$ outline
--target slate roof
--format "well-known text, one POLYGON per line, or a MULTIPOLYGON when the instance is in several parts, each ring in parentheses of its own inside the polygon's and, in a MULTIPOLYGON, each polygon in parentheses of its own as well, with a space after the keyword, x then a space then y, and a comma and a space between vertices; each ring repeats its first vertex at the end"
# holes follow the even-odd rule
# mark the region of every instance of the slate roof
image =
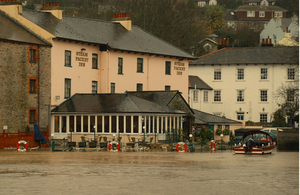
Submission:
POLYGON ((227 21, 238 21, 239 19, 235 13, 235 11, 233 10, 229 10, 229 11, 225 13, 224 20, 227 21))
POLYGON ((55 108, 50 112, 55 113, 151 113, 172 114, 185 114, 184 112, 156 104, 156 103, 128 94, 76 94, 55 108))
POLYGON ((260 11, 271 12, 278 11, 287 12, 287 10, 278 6, 260 6, 246 5, 243 5, 239 6, 236 10, 235 8, 235 12, 244 11, 260 11))
POLYGON ((49 45, 49 43, 43 39, 39 37, 28 29, 19 24, 18 22, 12 19, 7 15, 4 12, 0 11, 0 39, 15 41, 26 43, 30 43, 42 45, 49 45))
POLYGON ((194 89, 196 85, 196 89, 205 90, 213 90, 213 88, 212 88, 205 82, 200 78, 197 76, 195 76, 189 75, 189 89, 194 89))
POLYGON ((50 13, 45 12, 41 12, 23 9, 22 16, 26 18, 57 37, 63 39, 72 40, 99 45, 108 45, 108 49, 143 53, 147 54, 160 55, 182 58, 195 59, 195 57, 188 53, 160 39, 136 26, 132 25, 132 30, 129 31, 123 27, 120 23, 97 20, 97 19, 82 18, 69 16, 63 16, 63 20, 59 20, 50 13))
POLYGON ((233 64, 231 65, 248 64, 299 64, 299 47, 258 47, 252 48, 248 47, 242 48, 244 47, 238 47, 234 48, 224 48, 208 54, 199 57, 199 59, 189 62, 189 65, 228 65, 233 64))
POLYGON ((217 116, 207 113, 194 109, 193 108, 195 119, 195 124, 210 125, 216 124, 229 125, 241 125, 242 123, 237 121, 221 117, 217 116))
POLYGON ((128 91, 125 93, 136 96, 140 98, 145 99, 152 102, 156 103, 163 106, 167 106, 170 102, 176 95, 176 94, 180 92, 177 90, 174 90, 170 91, 128 91))

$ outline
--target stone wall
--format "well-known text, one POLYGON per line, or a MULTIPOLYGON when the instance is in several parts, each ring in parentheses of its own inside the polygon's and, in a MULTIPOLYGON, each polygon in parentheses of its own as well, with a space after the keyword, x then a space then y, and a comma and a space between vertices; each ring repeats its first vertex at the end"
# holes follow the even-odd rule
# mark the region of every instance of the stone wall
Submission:
POLYGON ((27 124, 31 128, 33 128, 33 124, 29 124, 29 113, 28 109, 33 107, 37 109, 37 121, 40 128, 46 128, 49 122, 49 118, 48 113, 51 95, 51 65, 50 56, 51 48, 43 46, 24 44, 19 44, 15 42, 0 42, 0 132, 2 132, 3 127, 6 126, 9 128, 5 132, 18 132, 18 128, 22 131, 26 131, 27 124), (39 91, 35 93, 29 93, 29 78, 32 77, 39 78, 37 88, 39 91), (29 62, 29 47, 33 47, 37 48, 39 59, 37 62, 29 62))
POLYGON ((277 150, 282 150, 295 151, 299 151, 299 130, 286 130, 282 131, 278 131, 278 137, 277 150))

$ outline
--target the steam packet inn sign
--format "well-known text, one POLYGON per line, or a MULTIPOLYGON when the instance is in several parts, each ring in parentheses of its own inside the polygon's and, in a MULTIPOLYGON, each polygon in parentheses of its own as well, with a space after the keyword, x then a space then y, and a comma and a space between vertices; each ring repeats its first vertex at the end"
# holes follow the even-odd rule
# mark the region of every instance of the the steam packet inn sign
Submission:
POLYGON ((145 134, 152 134, 156 133, 157 135, 165 133, 166 131, 183 129, 183 123, 186 112, 172 108, 169 103, 173 100, 184 106, 188 109, 190 109, 181 95, 179 91, 171 91, 151 92, 130 92, 122 94, 76 94, 52 110, 51 115, 51 132, 55 137, 57 139, 62 139, 67 137, 72 131, 72 136, 78 135, 78 139, 82 135, 94 134, 109 135, 119 133, 122 135, 142 135, 145 128, 145 134), (142 96, 147 98, 141 98, 142 96))
POLYGON ((85 67, 85 62, 88 62, 88 53, 82 52, 76 52, 76 56, 75 60, 78 61, 79 61, 79 66, 81 67, 85 67))

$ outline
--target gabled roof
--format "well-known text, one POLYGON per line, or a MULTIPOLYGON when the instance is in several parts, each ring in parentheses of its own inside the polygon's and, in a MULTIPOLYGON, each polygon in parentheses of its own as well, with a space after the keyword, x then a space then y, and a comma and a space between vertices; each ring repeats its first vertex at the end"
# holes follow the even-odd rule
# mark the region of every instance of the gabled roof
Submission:
POLYGON ((76 94, 52 110, 52 113, 150 113, 173 114, 185 114, 184 112, 170 108, 166 106, 163 106, 147 100, 128 94, 76 94))
POLYGON ((172 107, 183 111, 188 114, 193 114, 193 111, 185 100, 181 95, 181 93, 177 90, 173 90, 171 91, 138 91, 126 92, 127 94, 136 96, 143 99, 153 102, 162 106, 172 107))
POLYGON ((235 12, 246 11, 259 11, 272 12, 279 11, 285 12, 289 11, 285 9, 278 6, 258 6, 246 5, 243 5, 239 6, 236 10, 235 8, 235 12))
POLYGON ((197 76, 195 76, 189 75, 189 89, 194 89, 194 88, 202 90, 213 90, 213 88, 212 88, 200 78, 197 76))
POLYGON ((0 39, 1 39, 20 42, 25 43, 35 44, 44 45, 48 45, 50 46, 48 42, 38 36, 28 29, 21 25, 15 20, 14 20, 4 13, 5 12, 0 11, 0 39))
POLYGON ((95 19, 83 18, 67 16, 63 16, 63 20, 59 20, 50 13, 33 11, 24 9, 22 15, 22 16, 31 21, 60 39, 75 41, 98 45, 107 45, 108 49, 142 53, 155 55, 159 55, 182 58, 195 59, 195 57, 190 54, 151 34, 136 26, 132 25, 132 30, 129 31, 123 27, 120 23, 103 21, 95 19))
POLYGON ((200 57, 196 60, 190 62, 189 65, 227 65, 256 64, 299 64, 299 47, 257 47, 253 48, 247 47, 237 47, 235 48, 224 48, 214 52, 205 55, 200 57))
POLYGON ((211 125, 215 124, 232 125, 240 125, 243 123, 233 120, 217 116, 207 113, 194 109, 193 108, 195 119, 195 124, 211 125))
POLYGON ((238 21, 239 19, 235 13, 235 11, 233 10, 229 10, 229 11, 225 13, 224 20, 225 21, 238 21))

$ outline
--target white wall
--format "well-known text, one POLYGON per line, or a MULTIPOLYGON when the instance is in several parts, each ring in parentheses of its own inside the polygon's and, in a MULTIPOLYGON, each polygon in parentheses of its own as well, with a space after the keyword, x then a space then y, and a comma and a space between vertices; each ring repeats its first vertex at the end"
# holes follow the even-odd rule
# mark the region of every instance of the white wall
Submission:
MULTIPOLYGON (((214 66, 208 65, 202 66, 189 66, 189 74, 198 76, 215 90, 221 90, 221 102, 214 102, 214 92, 209 90, 209 107, 201 102, 198 103, 190 102, 190 107, 206 112, 216 114, 221 113, 221 116, 224 116, 228 118, 237 119, 237 112, 244 112, 244 120, 258 122, 260 121, 260 114, 267 114, 267 122, 270 122, 271 116, 274 111, 276 111, 277 105, 275 98, 276 90, 283 84, 288 83, 287 78, 287 65, 250 65, 230 65, 214 66), (268 90, 268 102, 260 102, 260 90, 268 90), (237 90, 245 90, 245 98, 244 102, 237 102, 237 90), (244 68, 245 80, 237 80, 237 68, 244 68), (222 75, 221 81, 214 81, 214 69, 221 69, 222 75), (261 72, 261 68, 268 68, 268 80, 260 80, 261 72)), ((191 101, 193 96, 190 93, 191 101)))

